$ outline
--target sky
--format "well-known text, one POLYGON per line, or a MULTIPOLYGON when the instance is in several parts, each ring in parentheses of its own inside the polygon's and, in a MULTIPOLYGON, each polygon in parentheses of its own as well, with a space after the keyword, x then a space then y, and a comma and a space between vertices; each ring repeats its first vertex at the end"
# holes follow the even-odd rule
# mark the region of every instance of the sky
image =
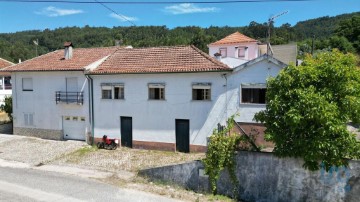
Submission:
MULTIPOLYGON (((129 26, 165 25, 169 28, 173 28, 179 26, 199 26, 203 27, 216 26, 247 26, 252 20, 261 23, 266 22, 269 18, 278 14, 288 11, 287 13, 275 19, 275 26, 279 26, 285 23, 289 23, 293 25, 300 21, 325 16, 333 16, 345 13, 360 12, 360 0, 310 0, 308 1, 274 0, 266 2, 247 2, 224 4, 206 4, 184 3, 184 0, 177 0, 178 3, 166 4, 105 4, 108 9, 99 3, 87 4, 53 3, 55 2, 41 3, 15 2, 10 0, 0 0, 0 33, 12 33, 17 31, 53 29, 61 27, 76 26, 83 27, 86 25, 100 27, 129 26)), ((127 1, 125 0, 68 0, 71 1, 127 1)), ((173 1, 171 0, 141 0, 144 1, 173 1)))

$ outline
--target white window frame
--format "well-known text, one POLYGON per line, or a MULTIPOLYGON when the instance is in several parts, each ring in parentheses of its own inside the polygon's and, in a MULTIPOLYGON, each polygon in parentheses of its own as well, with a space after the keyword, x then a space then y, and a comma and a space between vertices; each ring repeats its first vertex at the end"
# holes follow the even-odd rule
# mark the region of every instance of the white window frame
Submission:
POLYGON ((266 84, 262 83, 243 83, 245 84, 241 84, 240 91, 240 103, 243 104, 260 105, 266 105, 266 100, 265 103, 248 102, 243 102, 243 89, 265 89, 266 91, 267 87, 266 84))
POLYGON ((22 90, 25 91, 33 91, 33 79, 31 78, 22 78, 22 90), (26 86, 27 85, 29 86, 26 86))
POLYGON ((148 99, 151 100, 165 100, 165 84, 163 83, 149 83, 148 86, 148 99), (155 91, 156 91, 155 89, 160 89, 158 91, 159 95, 155 96, 156 92, 153 93, 155 94, 153 96, 152 94, 152 89, 154 89, 154 90, 155 91), (159 98, 156 98, 157 97, 159 98))
POLYGON ((35 126, 34 121, 34 113, 24 113, 24 126, 35 126))
POLYGON ((192 100, 195 101, 211 101, 211 83, 193 83, 192 86, 192 100), (195 91, 197 93, 198 90, 203 90, 201 97, 203 97, 200 99, 196 99, 195 95, 195 91))
POLYGON ((125 87, 123 83, 101 83, 101 98, 105 100, 124 100, 125 98, 125 87), (118 98, 115 98, 115 88, 117 88, 122 89, 122 93, 119 95, 122 95, 118 98), (105 98, 103 95, 103 90, 110 91, 112 92, 110 93, 111 97, 105 98))

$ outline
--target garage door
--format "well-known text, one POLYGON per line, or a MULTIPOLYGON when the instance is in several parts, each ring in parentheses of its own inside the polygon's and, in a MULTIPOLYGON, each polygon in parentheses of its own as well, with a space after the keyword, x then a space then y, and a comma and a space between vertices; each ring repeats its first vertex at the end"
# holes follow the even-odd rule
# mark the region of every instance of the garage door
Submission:
POLYGON ((85 140, 85 117, 71 116, 64 116, 63 119, 63 123, 64 139, 81 140, 85 140))

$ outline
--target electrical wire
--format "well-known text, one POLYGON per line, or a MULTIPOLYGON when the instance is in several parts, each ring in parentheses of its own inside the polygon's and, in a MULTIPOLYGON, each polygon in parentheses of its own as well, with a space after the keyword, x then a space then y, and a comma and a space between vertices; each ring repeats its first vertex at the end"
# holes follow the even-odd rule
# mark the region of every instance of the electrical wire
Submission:
MULTIPOLYGON (((278 2, 297 2, 312 1, 316 1, 314 0, 225 0, 223 1, 104 1, 100 3, 105 4, 182 4, 186 3, 197 4, 225 4, 244 3, 257 3, 278 2)), ((12 2, 33 3, 60 3, 79 4, 95 4, 99 2, 88 1, 68 0, 0 0, 0 2, 12 2)))
POLYGON ((115 14, 131 24, 135 26, 137 25, 134 23, 125 16, 115 11, 106 5, 102 2, 95 0, 94 0, 95 2, 101 5, 115 14))

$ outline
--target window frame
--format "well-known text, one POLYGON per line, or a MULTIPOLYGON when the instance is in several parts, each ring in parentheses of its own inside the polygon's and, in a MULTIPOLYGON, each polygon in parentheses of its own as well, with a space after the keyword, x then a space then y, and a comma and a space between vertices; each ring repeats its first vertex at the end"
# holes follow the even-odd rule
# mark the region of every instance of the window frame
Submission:
POLYGON ((166 100, 165 93, 165 83, 149 83, 148 86, 148 100, 166 100), (152 97, 152 89, 159 89, 158 92, 159 95, 157 96, 155 95, 156 93, 156 91, 154 92, 154 97, 152 97), (159 98, 156 98, 157 97, 159 98))
POLYGON ((124 100, 125 98, 125 88, 123 83, 101 83, 101 99, 106 100, 124 100), (121 96, 119 98, 115 98, 117 97, 115 93, 115 88, 119 88, 119 91, 122 91, 121 96), (110 95, 108 92, 109 97, 104 97, 104 95, 103 91, 109 91, 110 91, 110 95), (120 90, 121 89, 123 90, 120 90))
POLYGON ((245 58, 246 56, 247 47, 245 46, 239 46, 237 51, 238 53, 238 58, 245 58), (243 55, 240 55, 240 53, 241 51, 239 50, 243 50, 243 55))
POLYGON ((192 86, 192 101, 211 101, 211 83, 207 82, 205 83, 193 83, 192 86), (198 90, 199 92, 200 90, 202 95, 200 95, 201 99, 197 99, 198 97, 197 92, 198 94, 198 90), (196 95, 196 96, 193 95, 197 94, 196 95))
MULTIPOLYGON (((267 89, 266 84, 242 84, 240 90, 241 95, 240 98, 240 103, 243 104, 261 105, 266 105, 266 91, 267 89), (262 97, 262 95, 260 91, 259 92, 258 96, 259 96, 258 100, 264 100, 264 102, 256 102, 252 101, 248 102, 244 102, 244 94, 245 94, 243 90, 246 90, 244 89, 258 90, 265 90, 264 94, 263 94, 263 98, 259 98, 262 97)), ((247 99, 253 100, 254 98, 254 92, 250 92, 250 98, 247 99)))
POLYGON ((225 47, 221 47, 223 48, 219 48, 219 53, 220 53, 222 58, 228 57, 227 56, 227 48, 225 47), (225 55, 221 54, 222 50, 225 51, 225 55))
POLYGON ((33 91, 33 79, 28 77, 26 78, 22 78, 22 91, 33 91), (27 86, 25 89, 24 82, 25 80, 29 80, 31 82, 28 84, 31 84, 31 88, 27 88, 27 86))

